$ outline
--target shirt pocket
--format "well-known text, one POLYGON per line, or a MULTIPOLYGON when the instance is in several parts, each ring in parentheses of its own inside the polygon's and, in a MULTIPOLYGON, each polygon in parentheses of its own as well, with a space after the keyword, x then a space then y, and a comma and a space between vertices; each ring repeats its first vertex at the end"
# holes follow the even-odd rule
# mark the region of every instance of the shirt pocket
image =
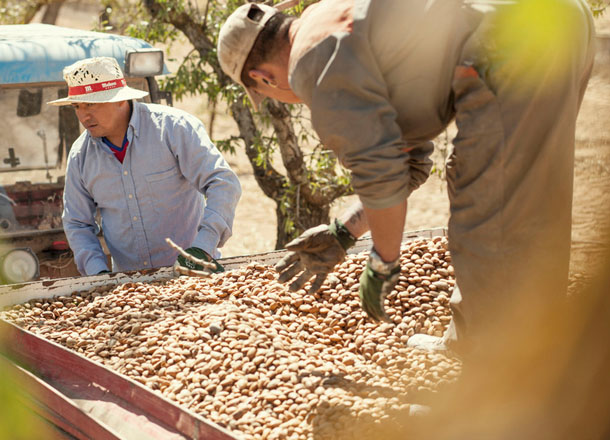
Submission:
POLYGON ((183 188, 187 185, 186 179, 182 175, 178 167, 174 167, 168 170, 151 174, 147 174, 145 178, 151 197, 151 203, 155 212, 162 215, 166 215, 174 209, 179 202, 181 193, 183 192, 183 188))

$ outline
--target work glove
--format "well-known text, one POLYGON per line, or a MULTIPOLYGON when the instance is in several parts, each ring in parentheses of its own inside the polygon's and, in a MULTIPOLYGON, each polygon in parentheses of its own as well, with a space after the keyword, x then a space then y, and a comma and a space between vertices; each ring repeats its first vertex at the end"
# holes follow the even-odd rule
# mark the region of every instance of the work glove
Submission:
POLYGON ((400 258, 390 263, 385 263, 373 248, 370 253, 366 266, 360 278, 359 295, 362 307, 369 317, 376 321, 381 321, 392 322, 384 309, 384 299, 393 289, 400 275, 400 258))
POLYGON ((280 274, 278 280, 283 283, 295 278, 288 288, 293 291, 299 290, 310 278, 315 277, 309 290, 310 294, 316 292, 336 265, 344 261, 346 254, 346 250, 355 244, 356 239, 339 220, 335 219, 330 225, 321 225, 307 230, 299 237, 286 244, 286 249, 290 252, 274 266, 280 274))
MULTIPOLYGON (((201 260, 208 262, 210 262, 215 265, 215 269, 211 270, 212 273, 224 272, 224 267, 220 264, 213 258, 203 250, 197 247, 192 247, 185 249, 185 252, 201 260)), ((191 270, 199 271, 203 270, 203 266, 186 259, 183 255, 179 255, 173 267, 180 266, 185 267, 191 270)))

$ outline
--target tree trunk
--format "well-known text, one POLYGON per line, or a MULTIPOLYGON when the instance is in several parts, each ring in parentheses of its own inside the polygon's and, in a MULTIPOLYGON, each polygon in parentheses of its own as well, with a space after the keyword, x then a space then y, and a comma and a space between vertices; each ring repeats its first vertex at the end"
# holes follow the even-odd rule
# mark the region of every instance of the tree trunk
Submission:
POLYGON ((63 2, 56 1, 58 2, 52 2, 47 5, 45 11, 41 20, 41 23, 48 24, 55 24, 57 20, 58 14, 63 2))
POLYGON ((294 235, 287 232, 285 225, 287 221, 291 221, 298 223, 297 230, 302 231, 323 224, 329 224, 330 220, 330 204, 325 206, 311 205, 305 203, 301 203, 303 210, 297 215, 282 212, 279 202, 276 207, 276 216, 277 220, 276 237, 275 249, 280 249, 284 248, 286 244, 294 238, 294 235))
POLYGON ((24 11, 22 21, 23 19, 23 23, 30 23, 38 11, 43 7, 43 3, 38 3, 38 2, 31 5, 26 6, 24 11))

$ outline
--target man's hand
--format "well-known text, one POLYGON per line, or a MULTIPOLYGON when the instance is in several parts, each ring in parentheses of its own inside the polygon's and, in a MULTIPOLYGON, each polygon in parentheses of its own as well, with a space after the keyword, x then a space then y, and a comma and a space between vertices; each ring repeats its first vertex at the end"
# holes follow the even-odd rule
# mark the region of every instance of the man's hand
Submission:
POLYGON ((329 225, 321 225, 307 230, 299 237, 286 244, 286 249, 291 252, 275 265, 275 269, 280 273, 279 282, 286 282, 296 277, 289 287, 293 291, 300 289, 310 278, 315 277, 309 290, 310 293, 316 292, 336 265, 344 261, 346 254, 346 250, 354 244, 356 240, 340 221, 336 220, 329 225))
POLYGON ((377 321, 382 321, 391 322, 389 316, 385 313, 384 306, 384 298, 391 292, 399 278, 400 272, 400 258, 390 263, 385 263, 379 256, 374 249, 372 249, 366 266, 360 278, 359 295, 362 307, 369 317, 377 321))
MULTIPOLYGON (((204 251, 202 249, 195 247, 192 247, 185 249, 185 252, 201 260, 205 261, 210 262, 216 266, 216 267, 210 271, 214 273, 224 272, 224 267, 217 262, 217 261, 204 251)), ((191 270, 199 271, 203 270, 203 266, 200 265, 188 260, 183 256, 179 255, 173 267, 180 266, 187 268, 191 270)))

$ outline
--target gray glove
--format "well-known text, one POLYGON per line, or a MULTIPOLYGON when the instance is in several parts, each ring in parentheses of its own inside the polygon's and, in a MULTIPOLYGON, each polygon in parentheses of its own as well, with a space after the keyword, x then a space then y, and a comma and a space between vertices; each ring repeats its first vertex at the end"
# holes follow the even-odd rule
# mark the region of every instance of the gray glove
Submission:
POLYGON ((284 283, 296 277, 289 287, 290 290, 295 291, 301 288, 310 279, 315 276, 309 291, 311 293, 315 292, 321 287, 327 276, 334 268, 338 264, 344 261, 347 249, 354 245, 356 239, 338 219, 328 225, 321 225, 307 230, 299 237, 286 244, 286 249, 291 252, 274 266, 280 274, 279 281, 284 283))

